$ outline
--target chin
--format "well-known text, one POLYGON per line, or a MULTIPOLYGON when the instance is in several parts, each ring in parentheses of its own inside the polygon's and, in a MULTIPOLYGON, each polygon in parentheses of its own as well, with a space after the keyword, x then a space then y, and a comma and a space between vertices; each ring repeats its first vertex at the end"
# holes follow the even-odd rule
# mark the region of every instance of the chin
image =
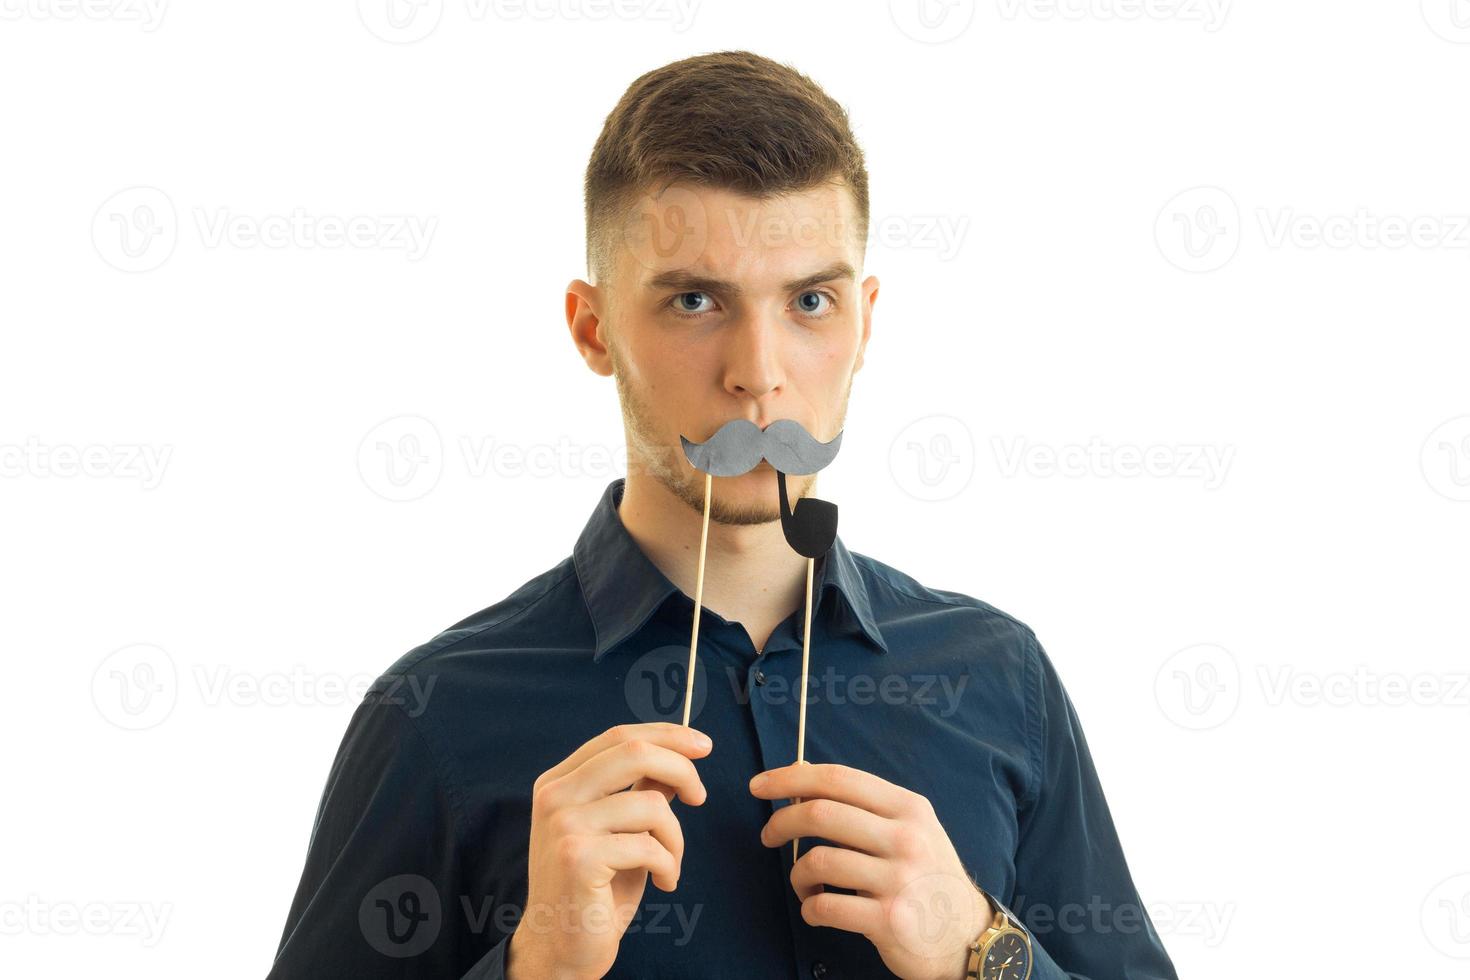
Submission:
MULTIPOLYGON (((716 478, 712 484, 711 519, 721 523, 741 525, 770 523, 780 519, 779 500, 773 468, 763 461, 760 466, 738 477, 716 478)), ((692 492, 703 508, 703 474, 696 474, 696 484, 692 492)), ((793 489, 788 478, 788 494, 793 489)))

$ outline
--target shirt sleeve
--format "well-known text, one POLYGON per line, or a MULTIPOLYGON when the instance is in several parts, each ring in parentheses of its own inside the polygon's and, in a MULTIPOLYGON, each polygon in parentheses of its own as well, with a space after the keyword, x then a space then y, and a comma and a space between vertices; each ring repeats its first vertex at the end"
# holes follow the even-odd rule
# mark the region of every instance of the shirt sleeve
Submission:
POLYGON ((1011 907, 1032 937, 1034 980, 1177 980, 1177 973, 1136 890, 1075 709, 1043 647, 1028 630, 1030 708, 1027 719, 1034 774, 1032 789, 1020 808, 1015 892, 1011 907))
POLYGON ((460 835, 462 797, 454 780, 448 779, 425 733, 399 704, 370 691, 353 715, 330 770, 316 816, 302 874, 269 977, 273 980, 302 980, 325 977, 384 978, 503 978, 508 936, 502 936, 489 924, 475 932, 463 908, 476 908, 476 898, 468 892, 464 870, 465 844, 460 835))

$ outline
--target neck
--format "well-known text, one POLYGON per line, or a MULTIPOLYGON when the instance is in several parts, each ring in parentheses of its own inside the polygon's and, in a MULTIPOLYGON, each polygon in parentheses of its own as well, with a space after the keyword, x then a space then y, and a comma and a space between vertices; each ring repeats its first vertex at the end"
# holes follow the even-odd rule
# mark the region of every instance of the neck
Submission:
MULTIPOLYGON (((804 604, 808 560, 791 549, 785 538, 779 518, 760 524, 729 525, 716 522, 712 513, 707 536, 701 604, 727 620, 744 625, 757 651, 763 648, 774 628, 804 604)), ((633 540, 662 573, 691 598, 696 595, 702 515, 648 473, 629 473, 619 507, 619 517, 633 540)), ((722 478, 711 480, 712 493, 719 494, 722 478)))

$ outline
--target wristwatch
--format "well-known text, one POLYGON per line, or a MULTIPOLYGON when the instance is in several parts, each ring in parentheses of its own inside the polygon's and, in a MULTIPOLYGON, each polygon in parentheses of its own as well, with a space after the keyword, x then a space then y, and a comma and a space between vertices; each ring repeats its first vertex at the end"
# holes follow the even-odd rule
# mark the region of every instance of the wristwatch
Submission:
POLYGON ((982 890, 992 910, 991 925, 970 945, 970 953, 965 980, 1028 980, 1032 966, 1032 950, 1030 936, 1018 926, 1018 919, 994 898, 982 890))

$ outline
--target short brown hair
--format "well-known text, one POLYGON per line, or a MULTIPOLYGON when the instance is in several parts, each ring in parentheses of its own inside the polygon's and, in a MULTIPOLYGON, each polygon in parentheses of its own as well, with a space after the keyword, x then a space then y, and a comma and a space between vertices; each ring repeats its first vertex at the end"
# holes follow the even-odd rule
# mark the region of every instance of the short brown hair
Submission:
POLYGON ((866 241, 869 208, 868 181, 862 152, 850 129, 846 110, 808 77, 791 67, 747 51, 722 51, 682 59, 646 73, 633 82, 607 118, 592 151, 585 177, 586 244, 588 272, 596 281, 613 268, 613 244, 627 208, 650 187, 678 181, 736 191, 760 198, 808 190, 826 182, 843 182, 850 188, 856 206, 859 241, 866 241))

